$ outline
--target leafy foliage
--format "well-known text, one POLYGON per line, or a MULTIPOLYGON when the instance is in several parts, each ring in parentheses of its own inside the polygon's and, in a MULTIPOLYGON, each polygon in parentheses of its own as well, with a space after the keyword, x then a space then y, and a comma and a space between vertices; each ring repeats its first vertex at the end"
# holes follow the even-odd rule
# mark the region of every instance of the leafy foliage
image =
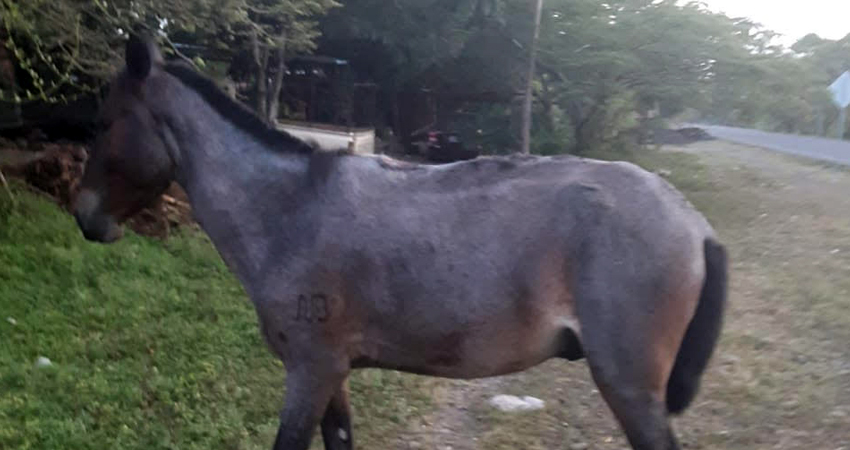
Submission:
POLYGON ((314 17, 337 5, 333 0, 190 0, 177 2, 169 0, 1 0, 0 5, 4 43, 14 54, 16 65, 27 74, 27 79, 20 81, 17 89, 0 92, 0 101, 17 103, 32 101, 68 101, 67 95, 94 92, 106 82, 120 63, 124 40, 129 32, 143 30, 162 39, 167 44, 165 52, 175 53, 171 36, 179 36, 191 42, 232 54, 249 46, 251 36, 256 36, 262 46, 280 46, 281 37, 285 32, 287 48, 293 52, 313 50, 318 31, 314 17))

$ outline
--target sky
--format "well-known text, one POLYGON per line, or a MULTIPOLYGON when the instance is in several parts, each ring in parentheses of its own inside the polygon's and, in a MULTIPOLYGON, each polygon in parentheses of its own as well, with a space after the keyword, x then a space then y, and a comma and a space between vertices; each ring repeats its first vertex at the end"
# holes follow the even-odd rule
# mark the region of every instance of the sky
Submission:
POLYGON ((733 17, 748 17, 770 29, 785 35, 781 41, 783 44, 790 45, 803 36, 813 32, 824 38, 833 39, 839 39, 850 33, 850 0, 702 0, 713 10, 721 12, 733 17))

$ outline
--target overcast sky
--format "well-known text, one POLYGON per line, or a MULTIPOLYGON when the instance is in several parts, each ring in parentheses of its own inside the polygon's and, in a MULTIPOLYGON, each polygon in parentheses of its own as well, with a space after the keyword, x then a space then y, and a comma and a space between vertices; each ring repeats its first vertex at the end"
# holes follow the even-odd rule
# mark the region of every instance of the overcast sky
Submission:
POLYGON ((825 38, 834 39, 839 39, 850 33, 850 0, 703 0, 712 9, 723 12, 732 17, 748 17, 772 30, 786 35, 782 42, 789 45, 809 33, 813 32, 825 38))

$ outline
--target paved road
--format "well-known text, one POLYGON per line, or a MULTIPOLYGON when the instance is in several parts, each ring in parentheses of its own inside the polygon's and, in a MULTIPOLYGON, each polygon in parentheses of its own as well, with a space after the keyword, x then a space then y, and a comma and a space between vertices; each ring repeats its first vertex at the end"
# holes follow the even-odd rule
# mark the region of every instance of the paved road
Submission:
POLYGON ((717 138, 737 143, 761 147, 767 149, 850 166, 850 141, 845 141, 816 137, 771 133, 755 130, 721 126, 693 125, 704 129, 713 136, 717 138))

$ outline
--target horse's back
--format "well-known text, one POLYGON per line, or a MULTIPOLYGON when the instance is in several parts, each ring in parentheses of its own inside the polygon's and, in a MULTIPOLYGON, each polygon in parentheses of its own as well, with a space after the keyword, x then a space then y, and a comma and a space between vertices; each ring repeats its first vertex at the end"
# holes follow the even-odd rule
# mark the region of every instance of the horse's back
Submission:
MULTIPOLYGON (((513 157, 490 157, 418 170, 405 170, 387 177, 385 172, 361 179, 354 195, 346 199, 343 193, 337 207, 350 209, 353 215, 369 219, 339 222, 338 226, 348 231, 352 243, 373 249, 377 258, 390 251, 394 261, 406 252, 419 257, 416 262, 448 265, 451 259, 457 259, 455 266, 473 264, 497 276, 515 272, 516 265, 558 252, 573 265, 582 265, 580 250, 585 243, 612 237, 620 247, 605 249, 618 259, 633 258, 627 263, 662 266, 675 259, 694 258, 702 254, 703 240, 714 237, 714 231, 702 215, 673 187, 659 176, 630 163, 598 161, 586 158, 517 156, 513 157)), ((663 270, 648 266, 645 270, 663 270)))

